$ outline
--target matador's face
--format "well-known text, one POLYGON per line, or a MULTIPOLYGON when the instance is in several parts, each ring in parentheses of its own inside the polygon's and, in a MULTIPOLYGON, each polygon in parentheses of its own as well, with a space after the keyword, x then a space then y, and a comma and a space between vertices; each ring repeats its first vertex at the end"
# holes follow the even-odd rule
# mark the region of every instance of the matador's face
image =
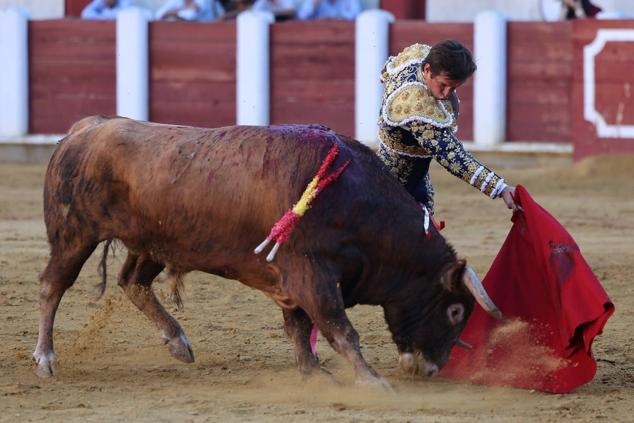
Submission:
POLYGON ((432 75, 431 69, 429 64, 424 64, 423 69, 423 76, 425 83, 433 97, 438 100, 445 100, 459 87, 466 81, 457 81, 449 79, 446 73, 442 72, 436 75, 432 75))

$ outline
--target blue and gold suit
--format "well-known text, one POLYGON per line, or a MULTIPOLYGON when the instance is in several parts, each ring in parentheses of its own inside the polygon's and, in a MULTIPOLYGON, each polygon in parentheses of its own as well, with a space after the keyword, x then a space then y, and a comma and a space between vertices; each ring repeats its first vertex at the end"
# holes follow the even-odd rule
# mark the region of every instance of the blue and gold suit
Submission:
POLYGON ((429 175, 429 166, 432 158, 454 175, 462 179, 492 198, 499 197, 506 186, 503 179, 481 163, 465 150, 461 142, 456 139, 457 125, 456 121, 459 110, 459 102, 455 91, 448 100, 436 100, 429 91, 423 79, 423 69, 424 61, 430 50, 430 45, 415 44, 408 47, 396 56, 388 59, 383 68, 381 78, 385 88, 379 120, 379 131, 380 147, 377 154, 384 163, 414 197, 432 212, 434 205, 434 194, 429 175))

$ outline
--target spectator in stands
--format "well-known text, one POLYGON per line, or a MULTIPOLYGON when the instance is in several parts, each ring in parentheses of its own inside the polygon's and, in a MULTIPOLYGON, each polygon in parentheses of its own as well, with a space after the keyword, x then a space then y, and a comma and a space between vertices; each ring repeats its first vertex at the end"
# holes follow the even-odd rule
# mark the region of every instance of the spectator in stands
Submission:
POLYGON ((297 18, 301 20, 324 19, 335 19, 354 20, 361 11, 361 7, 360 0, 303 0, 303 1, 297 12, 297 18))
POLYGON ((252 5, 252 10, 266 12, 271 12, 275 17, 276 21, 292 19, 296 16, 298 3, 297 0, 258 0, 252 5))
POLYGON ((164 5, 157 10, 156 15, 156 20, 173 20, 196 21, 201 21, 208 22, 222 18, 225 12, 221 4, 218 0, 168 0, 164 5))
POLYGON ((234 19, 241 13, 247 10, 251 9, 254 3, 253 0, 220 0, 225 11, 225 13, 223 16, 223 20, 229 20, 234 19))
POLYGON ((594 18, 602 9, 598 7, 593 4, 588 0, 562 0, 562 19, 566 20, 570 20, 580 18, 594 18))
POLYGON ((131 0, 93 0, 82 10, 81 17, 84 19, 90 19, 101 20, 116 19, 118 12, 130 6, 131 6, 131 0))

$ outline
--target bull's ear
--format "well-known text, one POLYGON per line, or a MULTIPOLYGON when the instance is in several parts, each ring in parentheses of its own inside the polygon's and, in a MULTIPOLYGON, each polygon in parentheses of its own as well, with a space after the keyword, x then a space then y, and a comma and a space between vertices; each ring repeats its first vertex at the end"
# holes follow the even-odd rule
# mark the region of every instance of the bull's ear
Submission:
POLYGON ((466 266, 466 260, 458 260, 450 265, 449 264, 441 277, 441 283, 446 290, 450 292, 457 292, 461 289, 462 285, 462 280, 463 276, 466 266))

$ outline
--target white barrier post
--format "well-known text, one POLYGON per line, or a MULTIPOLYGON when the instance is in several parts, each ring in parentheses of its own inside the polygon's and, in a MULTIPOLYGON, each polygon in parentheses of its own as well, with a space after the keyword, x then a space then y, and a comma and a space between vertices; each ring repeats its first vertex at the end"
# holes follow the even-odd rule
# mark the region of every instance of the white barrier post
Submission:
POLYGON ((394 20, 394 16, 386 11, 376 9, 366 11, 360 14, 356 21, 355 36, 355 138, 370 147, 378 147, 378 129, 377 120, 379 115, 383 93, 383 86, 380 80, 381 69, 388 57, 389 51, 389 26, 394 20))
POLYGON ((478 68, 474 80, 474 140, 476 145, 485 146, 493 146, 504 142, 506 137, 506 108, 507 86, 507 35, 506 20, 503 15, 495 11, 486 11, 480 13, 476 16, 474 30, 475 60, 478 68))
POLYGON ((15 8, 0 11, 0 59, 3 63, 0 67, 0 136, 21 136, 28 133, 28 100, 29 96, 28 77, 28 16, 25 11, 15 8))
POLYGON ((271 13, 247 11, 240 14, 237 19, 237 53, 236 60, 237 74, 236 113, 238 125, 268 125, 270 121, 270 75, 269 42, 269 25, 274 22, 274 17, 271 13))
POLYGON ((118 115, 140 120, 149 120, 149 73, 148 20, 144 10, 137 8, 123 9, 117 16, 116 31, 116 109, 118 115))

